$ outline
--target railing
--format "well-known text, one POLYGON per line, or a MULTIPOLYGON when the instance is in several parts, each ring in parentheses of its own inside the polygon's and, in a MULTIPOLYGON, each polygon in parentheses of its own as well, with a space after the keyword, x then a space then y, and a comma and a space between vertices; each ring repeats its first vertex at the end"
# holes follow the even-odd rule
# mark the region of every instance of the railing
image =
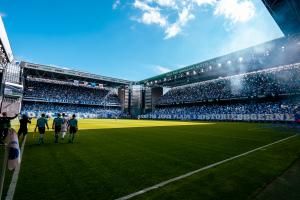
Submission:
POLYGON ((118 103, 108 103, 104 101, 97 102, 87 101, 82 101, 64 100, 53 99, 43 98, 33 97, 27 96, 29 97, 24 97, 23 101, 32 102, 50 103, 70 104, 75 105, 82 105, 99 106, 106 106, 115 107, 119 107, 122 105, 118 103))

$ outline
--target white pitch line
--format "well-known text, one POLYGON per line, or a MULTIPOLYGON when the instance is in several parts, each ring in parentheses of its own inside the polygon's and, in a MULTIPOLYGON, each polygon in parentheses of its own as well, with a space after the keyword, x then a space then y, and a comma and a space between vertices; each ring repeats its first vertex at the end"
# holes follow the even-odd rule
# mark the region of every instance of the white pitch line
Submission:
POLYGON ((18 180, 21 164, 22 160, 22 156, 24 151, 25 144, 27 136, 27 134, 24 138, 23 142, 22 143, 20 155, 20 163, 16 168, 13 174, 13 176, 8 190, 7 195, 6 194, 5 200, 13 200, 14 195, 18 180))
POLYGON ((264 146, 257 148, 241 154, 224 160, 210 165, 204 167, 190 172, 182 175, 157 184, 152 186, 133 193, 123 197, 116 199, 117 200, 127 200, 140 195, 148 192, 165 186, 169 184, 177 181, 191 176, 195 174, 206 170, 217 166, 236 159, 247 155, 257 151, 260 150, 264 149, 271 146, 282 142, 298 136, 299 135, 294 135, 283 139, 282 139, 264 146))

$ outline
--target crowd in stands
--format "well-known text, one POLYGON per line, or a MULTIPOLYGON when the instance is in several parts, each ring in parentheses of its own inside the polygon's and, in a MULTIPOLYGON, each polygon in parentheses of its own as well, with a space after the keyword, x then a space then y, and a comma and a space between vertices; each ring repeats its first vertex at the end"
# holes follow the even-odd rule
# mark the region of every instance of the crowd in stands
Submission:
POLYGON ((76 104, 97 105, 101 105, 120 104, 119 98, 116 93, 111 90, 95 88, 79 87, 81 86, 70 85, 48 82, 48 83, 37 81, 27 80, 24 94, 24 98, 31 99, 36 99, 40 101, 50 102, 65 103, 76 104))
POLYGON ((25 103, 24 101, 22 109, 22 113, 33 113, 37 114, 46 113, 50 113, 54 114, 61 113, 65 113, 70 115, 76 113, 78 117, 82 116, 93 115, 97 117, 98 118, 119 118, 122 114, 122 112, 120 108, 105 107, 95 106, 78 105, 68 104, 64 104, 42 103, 25 103))
POLYGON ((298 105, 294 103, 271 102, 263 102, 261 103, 242 103, 220 104, 208 104, 196 106, 181 106, 177 107, 159 108, 155 109, 151 114, 160 115, 185 115, 190 114, 188 115, 201 114, 293 114, 298 105))
POLYGON ((217 99, 233 99, 237 98, 260 97, 295 94, 300 93, 300 67, 299 63, 294 65, 291 65, 274 68, 228 77, 186 85, 173 88, 160 98, 157 103, 158 105, 175 104, 182 102, 194 102, 217 99))

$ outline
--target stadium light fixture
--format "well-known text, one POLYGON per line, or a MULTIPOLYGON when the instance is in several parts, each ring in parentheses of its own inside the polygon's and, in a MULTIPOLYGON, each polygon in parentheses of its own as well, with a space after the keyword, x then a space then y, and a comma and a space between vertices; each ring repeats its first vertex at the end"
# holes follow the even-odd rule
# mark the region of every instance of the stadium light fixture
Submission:
POLYGON ((218 63, 218 67, 222 67, 222 64, 220 63, 218 63))
POLYGON ((209 70, 212 70, 212 66, 209 66, 209 70))
POLYGON ((229 65, 231 65, 232 62, 230 61, 232 60, 228 60, 227 63, 229 65))
POLYGON ((239 57, 239 59, 238 59, 240 63, 243 62, 243 57, 239 57))
POLYGON ((193 71, 193 74, 196 75, 198 73, 195 71, 193 71))
POLYGON ((270 55, 268 50, 267 52, 266 50, 266 56, 269 56, 270 55))

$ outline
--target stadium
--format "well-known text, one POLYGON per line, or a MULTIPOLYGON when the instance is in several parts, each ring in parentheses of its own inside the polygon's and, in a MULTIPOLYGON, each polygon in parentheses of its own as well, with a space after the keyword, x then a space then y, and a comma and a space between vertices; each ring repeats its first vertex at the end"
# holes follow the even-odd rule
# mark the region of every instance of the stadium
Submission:
MULTIPOLYGON (((79 70, 16 59, 10 45, 14 43, 7 33, 0 15, 0 31, 1 123, 8 117, 12 119, 12 130, 18 131, 21 121, 25 117, 31 122, 28 126, 28 134, 19 137, 19 154, 13 159, 11 155, 12 147, 10 142, 1 144, 1 199, 13 200, 42 199, 121 199, 278 199, 300 199, 300 123, 300 2, 296 0, 262 0, 264 5, 285 36, 263 43, 138 81, 122 79, 79 70), (76 133, 70 143, 71 133, 62 138, 56 131, 56 121, 58 114, 65 114, 69 120, 76 118, 76 133), (43 143, 40 143, 41 133, 38 120, 44 113, 49 125, 47 130, 44 123, 43 143), (18 157, 19 161, 15 168, 10 170, 10 162, 18 157), (16 113, 19 118, 13 119, 16 113)), ((68 128, 72 128, 72 124, 66 121, 68 128)))

